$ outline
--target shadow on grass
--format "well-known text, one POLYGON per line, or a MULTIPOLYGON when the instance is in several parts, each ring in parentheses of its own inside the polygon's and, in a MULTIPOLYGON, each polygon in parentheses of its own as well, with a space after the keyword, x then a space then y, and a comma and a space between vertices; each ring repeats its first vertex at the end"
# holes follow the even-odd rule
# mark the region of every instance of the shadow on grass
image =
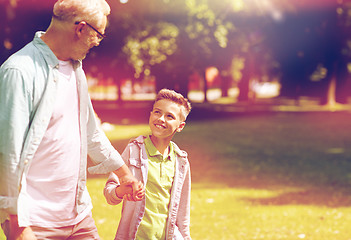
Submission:
POLYGON ((304 205, 323 206, 332 208, 347 207, 351 206, 351 195, 348 189, 332 188, 334 189, 326 188, 323 189, 319 188, 312 188, 299 191, 294 191, 280 194, 279 196, 268 198, 240 198, 240 200, 243 200, 253 205, 278 205, 304 205))
POLYGON ((233 188, 238 189, 247 189, 266 190, 279 193, 271 197, 239 197, 238 200, 247 202, 251 205, 264 205, 269 206, 274 205, 278 206, 285 205, 308 205, 330 207, 330 208, 347 207, 351 207, 351 184, 347 183, 336 183, 332 181, 326 181, 322 179, 315 179, 310 182, 308 178, 300 180, 298 176, 290 175, 283 176, 285 171, 275 174, 255 173, 249 169, 241 170, 241 175, 236 173, 236 169, 228 167, 224 168, 219 164, 216 171, 211 171, 201 170, 198 173, 200 167, 204 169, 211 166, 204 166, 199 167, 192 164, 193 183, 197 185, 196 188, 219 189, 233 188))

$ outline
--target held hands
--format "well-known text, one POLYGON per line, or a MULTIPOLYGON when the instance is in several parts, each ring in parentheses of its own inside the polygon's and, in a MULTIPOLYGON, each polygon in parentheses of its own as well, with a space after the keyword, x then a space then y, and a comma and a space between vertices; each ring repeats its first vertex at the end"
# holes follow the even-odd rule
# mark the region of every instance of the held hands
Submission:
POLYGON ((145 194, 145 190, 143 184, 134 177, 126 165, 124 165, 118 169, 114 172, 118 177, 120 182, 120 186, 119 186, 115 189, 117 197, 122 197, 130 201, 139 201, 143 199, 145 194))
POLYGON ((132 178, 128 177, 123 177, 125 178, 120 179, 121 181, 120 185, 115 189, 116 193, 116 195, 120 198, 122 198, 129 201, 139 201, 143 199, 145 195, 145 190, 142 182, 138 181, 133 177, 132 178))

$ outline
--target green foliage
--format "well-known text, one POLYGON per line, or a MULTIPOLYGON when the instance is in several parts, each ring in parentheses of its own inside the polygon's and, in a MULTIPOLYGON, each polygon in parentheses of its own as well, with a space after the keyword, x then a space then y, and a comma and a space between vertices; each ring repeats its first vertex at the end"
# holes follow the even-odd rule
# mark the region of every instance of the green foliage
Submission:
POLYGON ((150 71, 151 66, 161 63, 167 59, 167 56, 172 55, 177 50, 176 39, 179 34, 178 28, 173 24, 165 22, 158 22, 155 24, 145 24, 140 31, 138 31, 130 35, 126 39, 126 44, 123 48, 123 52, 128 56, 128 62, 134 67, 135 71, 135 77, 138 78, 143 73, 148 76, 150 71))
POLYGON ((209 59, 213 58, 219 48, 227 48, 229 33, 235 29, 232 22, 224 19, 225 15, 215 12, 206 1, 186 0, 180 3, 170 2, 165 5, 169 10, 178 6, 177 19, 168 18, 167 14, 167 10, 159 14, 157 20, 144 20, 138 23, 138 26, 133 26, 134 30, 130 33, 126 39, 123 51, 126 55, 130 64, 134 67, 137 79, 140 75, 158 74, 154 72, 152 66, 164 64, 163 71, 169 74, 179 74, 180 68, 195 68, 202 72, 206 66, 211 64, 209 59), (182 19, 182 15, 187 16, 182 19), (170 67, 172 65, 177 67, 170 67))
POLYGON ((227 48, 228 39, 228 35, 229 31, 234 30, 234 24, 228 21, 224 22, 222 15, 216 15, 214 11, 210 7, 206 1, 202 1, 202 3, 197 4, 195 0, 187 0, 186 4, 188 11, 188 23, 185 28, 185 30, 188 35, 189 39, 196 40, 204 52, 208 54, 213 54, 213 49, 211 49, 212 40, 216 40, 219 47, 223 48, 227 48))

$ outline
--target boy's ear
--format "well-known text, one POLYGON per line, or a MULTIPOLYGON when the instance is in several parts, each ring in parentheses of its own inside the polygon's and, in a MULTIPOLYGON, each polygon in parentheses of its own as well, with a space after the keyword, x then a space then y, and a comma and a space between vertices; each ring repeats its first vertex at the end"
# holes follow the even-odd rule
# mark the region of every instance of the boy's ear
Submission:
POLYGON ((185 126, 186 123, 185 122, 181 122, 178 128, 177 127, 177 132, 181 132, 185 126))

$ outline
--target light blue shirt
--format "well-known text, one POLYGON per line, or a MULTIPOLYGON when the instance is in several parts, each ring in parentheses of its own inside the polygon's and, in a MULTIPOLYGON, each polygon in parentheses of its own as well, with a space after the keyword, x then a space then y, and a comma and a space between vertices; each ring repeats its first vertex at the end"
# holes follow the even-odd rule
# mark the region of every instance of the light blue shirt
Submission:
MULTIPOLYGON (((28 226, 28 204, 22 200, 19 193, 26 194, 26 186, 25 177, 35 153, 45 133, 51 117, 56 99, 58 72, 58 60, 52 51, 40 38, 44 32, 37 32, 32 42, 10 57, 0 68, 0 222, 4 221, 8 214, 18 214, 19 226, 28 226)), ((124 163, 118 152, 114 149, 105 135, 99 128, 89 96, 85 74, 80 61, 73 62, 78 85, 81 147, 81 156, 76 201, 76 210, 78 214, 82 212, 92 205, 86 186, 87 154, 92 160, 95 165, 88 170, 92 173, 104 174, 120 168, 124 163)))

